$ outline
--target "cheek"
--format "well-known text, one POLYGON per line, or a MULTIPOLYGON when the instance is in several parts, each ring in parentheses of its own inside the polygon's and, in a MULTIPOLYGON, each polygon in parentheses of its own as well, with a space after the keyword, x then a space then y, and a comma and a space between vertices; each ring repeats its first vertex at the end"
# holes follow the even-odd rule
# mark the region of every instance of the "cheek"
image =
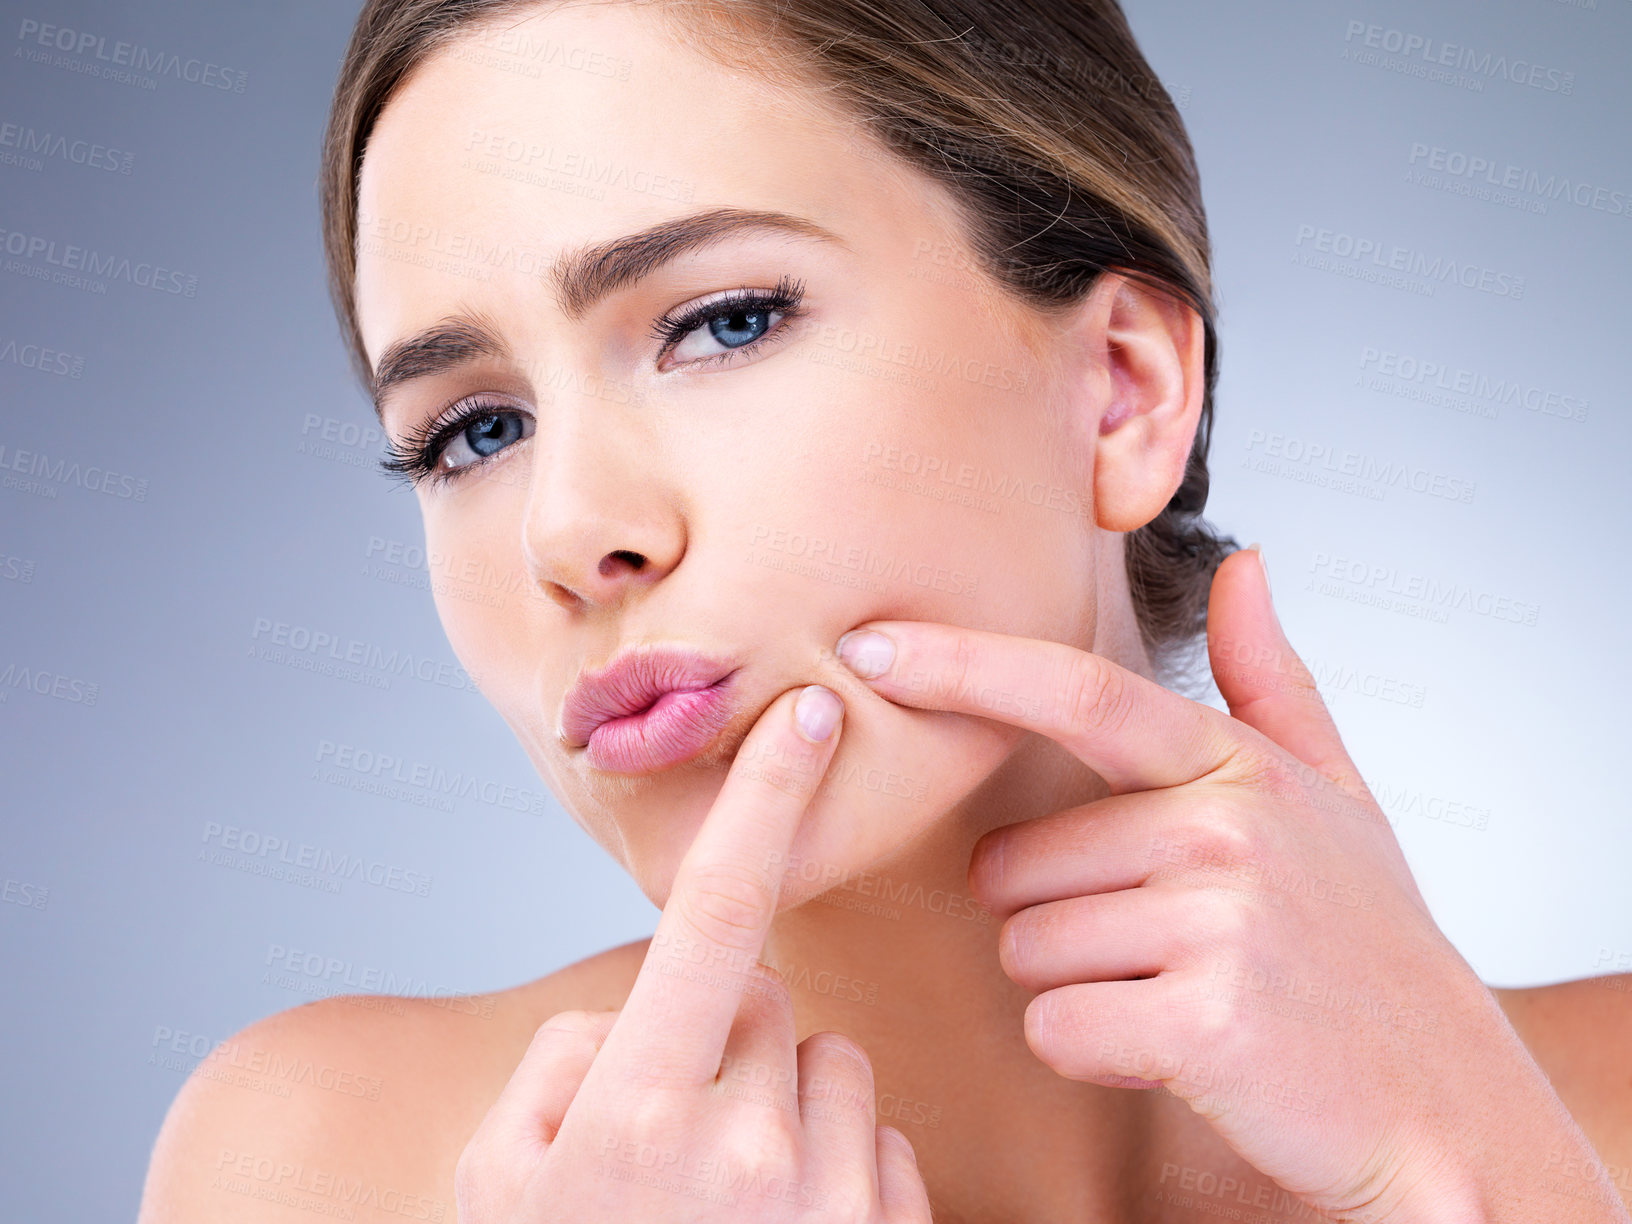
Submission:
POLYGON ((473 510, 432 507, 424 510, 428 575, 433 599, 447 638, 462 666, 474 678, 485 697, 515 726, 515 718, 539 702, 537 683, 541 662, 531 628, 540 596, 530 585, 521 558, 518 530, 504 530, 473 510))

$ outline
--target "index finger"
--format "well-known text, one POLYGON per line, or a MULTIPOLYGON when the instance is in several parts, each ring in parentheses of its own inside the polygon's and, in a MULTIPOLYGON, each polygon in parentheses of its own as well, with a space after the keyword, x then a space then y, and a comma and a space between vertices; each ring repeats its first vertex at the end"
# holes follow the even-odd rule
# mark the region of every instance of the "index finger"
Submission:
MULTIPOLYGON (((1114 794, 1190 783, 1220 768, 1242 749, 1245 729, 1221 712, 1184 697, 1104 657, 1060 643, 924 621, 876 621, 850 632, 881 634, 894 645, 892 659, 862 641, 863 654, 880 661, 882 673, 870 676, 857 672, 877 693, 901 705, 987 717, 1044 735, 1060 743, 1104 778, 1114 794)), ((857 639, 845 634, 840 645, 858 645, 857 639)))
POLYGON ((682 861, 639 974, 599 1057, 611 1065, 635 1066, 666 1079, 710 1081, 716 1077, 743 991, 762 981, 755 971, 775 909, 794 833, 823 776, 837 742, 844 704, 829 688, 811 685, 780 695, 761 716, 738 751, 722 789, 682 861), (827 738, 812 741, 799 724, 798 714, 826 719, 827 738))

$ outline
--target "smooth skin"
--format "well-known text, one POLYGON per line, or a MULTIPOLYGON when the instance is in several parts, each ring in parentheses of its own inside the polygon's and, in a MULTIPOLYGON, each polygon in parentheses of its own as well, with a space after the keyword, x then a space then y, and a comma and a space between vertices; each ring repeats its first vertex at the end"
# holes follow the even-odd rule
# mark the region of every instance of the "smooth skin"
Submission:
MULTIPOLYGON (((507 71, 492 40, 458 39, 422 66, 383 110, 360 175, 359 321, 372 362, 400 339, 464 313, 496 327, 505 349, 400 386, 380 406, 394 442, 460 399, 481 394, 528 423, 527 434, 444 485, 418 487, 437 608, 452 647, 571 816, 620 863, 670 922, 689 855, 707 826, 737 827, 727 781, 738 767, 778 768, 778 751, 748 745, 800 690, 819 683, 844 701, 843 729, 779 859, 779 900, 759 953, 788 992, 728 989, 746 1011, 691 1032, 619 1026, 623 1075, 593 1070, 655 947, 642 940, 481 1000, 402 1001, 399 1015, 339 998, 294 1008, 251 1025, 185 1083, 155 1144, 142 1221, 306 1220, 338 1199, 377 1219, 449 1219, 554 1194, 591 1166, 550 1157, 564 1134, 580 1153, 576 1099, 617 1139, 708 1117, 694 1159, 742 1158, 741 1119, 766 1117, 765 1167, 888 1214, 910 1178, 876 1125, 904 1133, 940 1224, 1214 1220, 1225 1207, 1272 1219, 1310 1219, 1303 1197, 1424 1217, 1492 1190, 1493 1160, 1528 1177, 1529 1219, 1623 1220, 1632 1135, 1632 977, 1490 992, 1443 942, 1364 796, 1320 772, 1342 750, 1312 692, 1286 706, 1264 694, 1309 685, 1239 556, 1215 578, 1211 662, 1234 717, 1126 682, 1155 774, 1135 773, 1093 721, 1116 703, 1062 701, 1060 659, 1089 659, 1063 675, 1151 677, 1124 574, 1122 535, 1153 519, 1177 488, 1200 415, 1203 335, 1195 314, 1114 274, 1068 311, 1040 316, 958 265, 968 243, 945 191, 893 161, 817 91, 768 86, 683 46, 655 9, 581 3, 507 18, 508 45, 575 49, 507 71), (741 708, 709 751, 674 769, 640 777, 601 775, 555 734, 560 701, 578 672, 649 641, 693 646, 740 662, 741 708), (742 231, 624 283, 580 318, 564 312, 541 266, 710 208, 777 211, 819 222, 838 242, 742 231), (887 628, 936 675, 949 641, 1011 642, 971 709, 855 675, 835 652, 848 629, 887 628), (743 286, 768 291, 785 275, 804 282, 802 314, 734 353, 701 328, 674 352, 659 352, 652 321, 743 286), (627 1051, 642 1042, 693 1059, 690 1088, 654 1097, 628 1076, 627 1051), (847 1121, 787 1108, 811 1058, 831 1072, 847 1121), (1213 994, 1187 1014, 1139 1007, 1204 985, 1213 994), (1284 883, 1297 869, 1340 890, 1314 897, 1284 883), (1618 1175, 1599 1186, 1574 1125, 1618 1175), (846 1137, 847 1165, 810 1138, 824 1127, 846 1137), (699 1095, 696 1071, 717 1055, 719 1097, 699 1095), (982 499, 923 473, 978 474, 982 499), (877 1202, 852 1194, 869 1169, 879 1175, 877 1202), (1062 736, 1059 711, 1081 708, 1082 728, 1062 736), (1430 1173, 1448 1127, 1469 1127, 1430 1173), (529 1145, 503 1149, 504 1117, 529 1145), (1000 871, 985 836, 1003 827, 1000 871), (724 1056, 749 1033, 755 1057, 724 1056), (1197 1092, 1197 1059, 1219 1069, 1197 1092), (1222 743, 1248 746, 1219 768, 1222 743)), ((675 1219, 731 1219, 729 1207, 684 1194, 665 1197, 675 1219)))

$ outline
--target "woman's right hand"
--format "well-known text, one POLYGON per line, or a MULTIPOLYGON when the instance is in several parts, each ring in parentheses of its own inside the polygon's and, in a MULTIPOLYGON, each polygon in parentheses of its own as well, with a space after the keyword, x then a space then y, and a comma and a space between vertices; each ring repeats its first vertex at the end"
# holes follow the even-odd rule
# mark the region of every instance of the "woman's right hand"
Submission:
POLYGON ((794 832, 831 759, 844 707, 835 693, 816 685, 781 695, 755 723, 682 864, 634 985, 620 1013, 566 1012, 542 1024, 507 1085, 462 1153, 455 1176, 460 1224, 579 1224, 584 1220, 720 1221, 929 1224, 929 1203, 910 1143, 899 1130, 877 1125, 871 1065, 860 1046, 835 1032, 816 1033, 797 1045, 790 994, 778 974, 759 963, 794 832), (795 709, 820 716, 829 701, 826 738, 808 739, 796 726, 795 709))

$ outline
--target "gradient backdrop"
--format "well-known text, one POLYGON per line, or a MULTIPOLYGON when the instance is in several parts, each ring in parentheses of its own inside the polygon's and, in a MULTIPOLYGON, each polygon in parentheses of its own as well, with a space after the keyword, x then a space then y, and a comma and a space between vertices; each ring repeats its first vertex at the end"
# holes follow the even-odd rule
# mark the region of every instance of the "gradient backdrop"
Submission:
MULTIPOLYGON (((412 551, 422 540, 415 500, 376 474, 372 413, 350 380, 323 287, 314 181, 321 125, 356 1, 6 0, 0 7, 0 805, 0 983, 4 984, 0 1212, 6 1219, 117 1219, 133 1213, 155 1131, 198 1054, 256 1018, 363 980, 402 994, 495 990, 650 931, 655 913, 620 870, 558 811, 504 724, 458 671, 412 551), (275 839, 368 859, 381 882, 292 882, 257 873, 267 856, 227 849, 275 839), (423 675, 308 671, 314 651, 267 652, 284 633, 414 656, 423 675), (449 800, 418 787, 370 792, 377 755, 476 775, 495 801, 449 800), (191 73, 108 74, 119 41, 194 63, 191 73), (90 250, 114 273, 57 279, 90 250), (294 950, 324 969, 272 972, 294 950)), ((1199 154, 1216 249, 1223 353, 1211 516, 1244 542, 1262 541, 1289 636, 1312 665, 1446 932, 1490 984, 1530 985, 1632 968, 1631 837, 1622 782, 1632 664, 1618 620, 1628 602, 1623 494, 1632 432, 1623 391, 1632 277, 1632 2, 1534 0, 1232 3, 1129 0, 1135 32, 1186 117, 1199 154), (1462 70, 1427 62, 1449 44, 1462 70)))

